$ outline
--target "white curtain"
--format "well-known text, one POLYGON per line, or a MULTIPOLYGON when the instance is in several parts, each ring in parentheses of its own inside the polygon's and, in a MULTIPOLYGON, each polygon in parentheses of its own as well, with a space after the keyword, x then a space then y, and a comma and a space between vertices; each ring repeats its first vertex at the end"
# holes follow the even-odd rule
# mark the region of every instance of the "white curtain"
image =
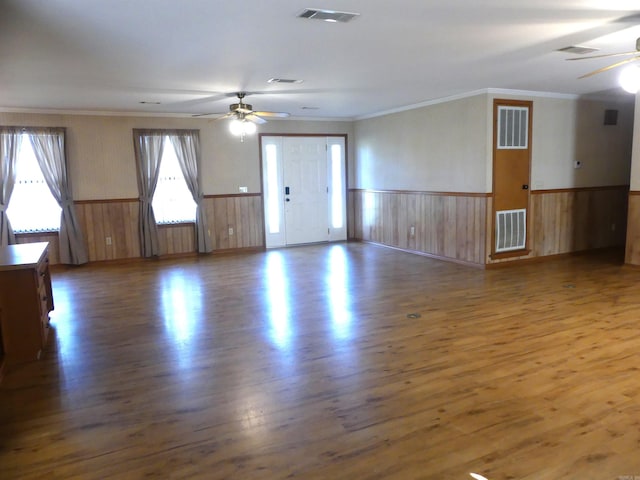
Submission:
POLYGON ((141 253, 144 258, 160 255, 158 231, 152 205, 152 200, 158 181, 159 168, 163 152, 165 133, 157 130, 145 130, 133 129, 134 144, 140 204, 139 227, 141 243, 141 253))
POLYGON ((196 204, 196 236, 198 253, 208 253, 214 250, 210 236, 203 204, 203 195, 199 178, 200 154, 199 131, 180 131, 169 134, 169 138, 174 148, 180 166, 189 189, 196 204))
POLYGON ((0 130, 0 246, 4 246, 15 243, 15 236, 6 213, 9 203, 15 182, 16 166, 18 145, 20 141, 21 131, 17 128, 4 128, 0 130))
POLYGON ((65 151, 65 134, 64 129, 58 128, 28 130, 29 136, 35 156, 48 186, 53 196, 61 208, 61 213, 59 234, 60 263, 77 265, 88 263, 88 254, 82 231, 75 212, 70 181, 67 171, 65 151))

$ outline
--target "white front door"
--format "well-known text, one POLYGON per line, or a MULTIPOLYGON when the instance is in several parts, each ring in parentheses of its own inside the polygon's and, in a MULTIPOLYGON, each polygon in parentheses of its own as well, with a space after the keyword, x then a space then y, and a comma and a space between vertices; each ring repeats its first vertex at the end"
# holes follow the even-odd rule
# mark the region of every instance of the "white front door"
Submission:
POLYGON ((262 161, 266 244, 266 248, 346 239, 345 149, 344 137, 262 136, 262 161))

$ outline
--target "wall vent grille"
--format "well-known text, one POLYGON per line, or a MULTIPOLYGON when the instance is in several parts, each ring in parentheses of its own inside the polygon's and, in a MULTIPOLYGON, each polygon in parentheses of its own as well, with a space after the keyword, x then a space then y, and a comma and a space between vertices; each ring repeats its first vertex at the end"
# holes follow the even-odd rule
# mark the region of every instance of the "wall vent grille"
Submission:
POLYGON ((518 209, 516 210, 508 210, 496 212, 496 253, 525 249, 526 243, 526 209, 518 209))
POLYGON ((528 149, 528 107, 502 106, 498 106, 498 136, 497 149, 528 149))

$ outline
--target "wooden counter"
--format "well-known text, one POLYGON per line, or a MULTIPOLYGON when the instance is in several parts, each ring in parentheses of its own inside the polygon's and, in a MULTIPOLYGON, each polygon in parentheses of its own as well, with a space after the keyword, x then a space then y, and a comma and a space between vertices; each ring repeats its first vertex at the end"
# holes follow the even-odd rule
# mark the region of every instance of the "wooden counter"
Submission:
POLYGON ((39 359, 47 341, 49 322, 49 313, 54 307, 49 269, 48 242, 12 245, 0 248, 0 379, 4 368, 23 362, 39 359))

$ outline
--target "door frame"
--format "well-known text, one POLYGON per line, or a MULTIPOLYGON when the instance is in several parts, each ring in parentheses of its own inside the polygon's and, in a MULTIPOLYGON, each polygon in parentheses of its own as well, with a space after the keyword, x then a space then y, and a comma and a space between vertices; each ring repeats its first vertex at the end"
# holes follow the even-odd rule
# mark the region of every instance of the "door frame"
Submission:
POLYGON ((492 161, 492 198, 491 219, 490 223, 491 231, 490 259, 494 260, 527 256, 531 251, 530 244, 532 217, 530 214, 531 208, 531 177, 532 161, 533 139, 532 135, 533 115, 533 101, 529 100, 502 99, 493 98, 493 138, 492 161), (528 123, 527 127, 528 143, 528 173, 529 185, 527 193, 526 222, 526 232, 525 245, 524 249, 504 252, 496 253, 496 212, 497 212, 495 199, 496 185, 496 159, 498 147, 498 106, 528 107, 528 123))
POLYGON ((262 240, 263 248, 266 248, 266 218, 264 217, 265 207, 263 170, 264 172, 263 145, 263 137, 335 137, 344 139, 344 157, 345 161, 344 170, 344 182, 343 191, 346 209, 344 218, 346 231, 347 242, 349 238, 349 227, 350 213, 348 191, 349 193, 349 167, 348 144, 348 134, 330 133, 281 133, 273 132, 271 133, 258 133, 258 140, 259 165, 260 177, 260 198, 262 221, 262 240))

